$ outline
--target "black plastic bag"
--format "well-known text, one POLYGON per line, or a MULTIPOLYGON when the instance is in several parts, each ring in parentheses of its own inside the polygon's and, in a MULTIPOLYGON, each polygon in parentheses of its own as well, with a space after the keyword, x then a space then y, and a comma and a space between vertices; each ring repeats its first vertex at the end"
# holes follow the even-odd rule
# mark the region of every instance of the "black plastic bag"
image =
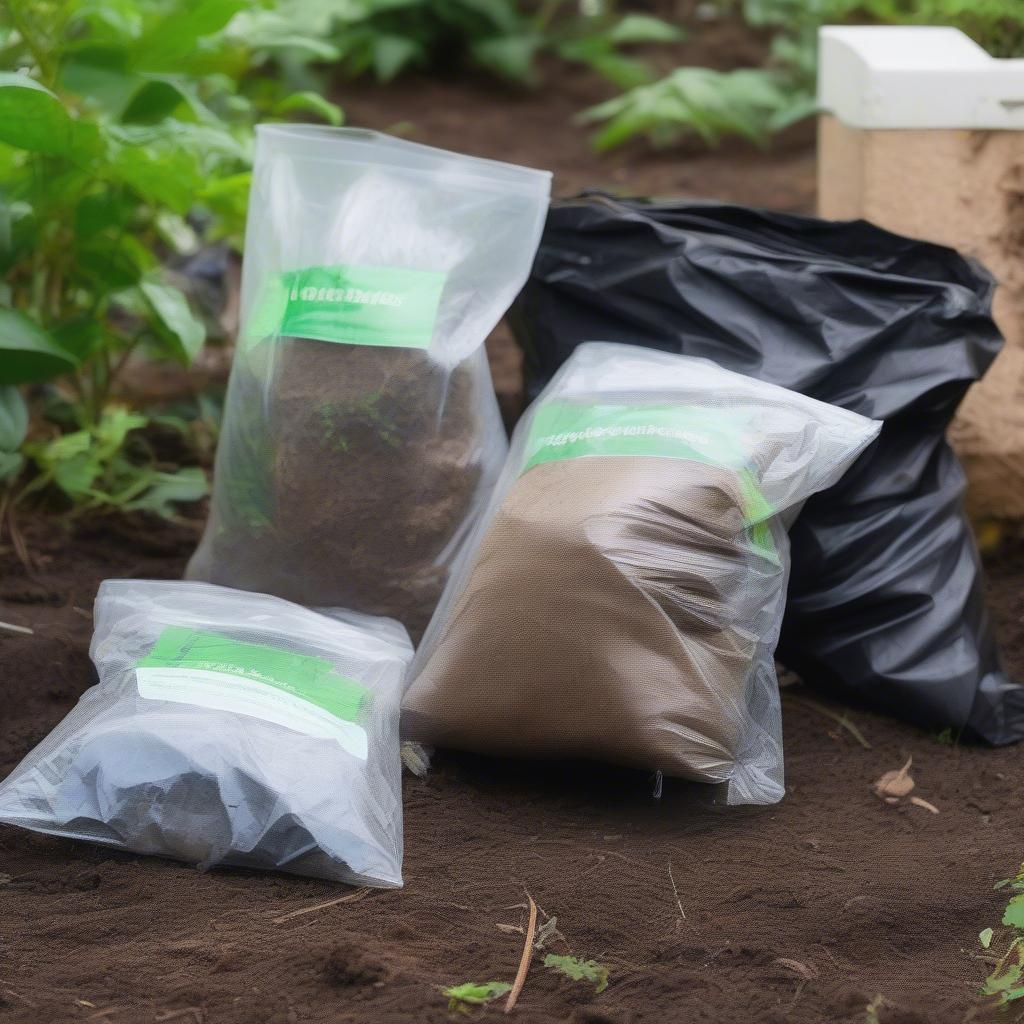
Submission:
POLYGON ((945 247, 897 236, 864 222, 835 222, 714 203, 625 201, 589 194, 552 206, 531 279, 511 312, 514 333, 524 351, 528 394, 534 397, 579 343, 596 340, 623 342, 708 358, 730 368, 886 422, 880 437, 836 486, 810 499, 791 531, 792 569, 779 658, 808 682, 920 724, 999 744, 1024 738, 1024 688, 1004 675, 984 601, 984 582, 974 539, 963 509, 964 474, 944 434, 968 386, 985 372, 1003 343, 989 312, 994 281, 984 268, 945 247))

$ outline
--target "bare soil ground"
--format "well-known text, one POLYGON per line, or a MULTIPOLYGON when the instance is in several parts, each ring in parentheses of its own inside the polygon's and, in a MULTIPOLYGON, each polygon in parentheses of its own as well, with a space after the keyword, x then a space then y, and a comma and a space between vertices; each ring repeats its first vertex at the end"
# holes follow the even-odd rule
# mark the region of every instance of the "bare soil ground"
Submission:
MULTIPOLYGON (((406 887, 327 905, 348 893, 343 886, 230 869, 201 874, 187 867, 0 828, 0 1022, 220 1023, 453 1021, 439 987, 471 980, 513 980, 521 949, 527 892, 558 921, 552 949, 602 961, 612 973, 606 992, 563 979, 535 960, 514 1017, 523 1021, 607 1024, 678 1021, 724 1024, 740 1021, 934 1024, 979 1019, 978 987, 990 968, 979 958, 978 931, 998 922, 1004 898, 991 887, 1021 860, 1024 763, 1019 749, 990 750, 947 745, 934 735, 857 710, 849 713, 871 746, 865 748, 809 699, 810 688, 799 688, 784 699, 788 795, 778 807, 740 812, 712 808, 700 788, 669 783, 657 801, 645 776, 590 767, 506 764, 447 754, 426 779, 405 779, 406 887), (886 805, 871 792, 872 781, 911 756, 919 793, 939 809, 886 805)), ((520 98, 465 85, 414 80, 385 91, 363 86, 343 95, 351 122, 381 128, 411 121, 412 138, 555 169, 559 194, 596 184, 636 193, 707 195, 802 211, 813 207, 813 152, 794 138, 770 155, 732 145, 712 154, 593 156, 568 118, 600 89, 584 77, 568 76, 558 89, 520 98)), ((196 539, 195 530, 147 521, 108 521, 70 533, 41 517, 25 526, 36 572, 28 574, 10 549, 0 550, 0 619, 33 628, 32 636, 0 632, 0 774, 5 774, 69 709, 94 678, 87 654, 95 589, 104 577, 177 577, 196 539)), ((1024 673, 1024 549, 1009 546, 990 561, 992 601, 1011 668, 1024 673)), ((490 346, 500 387, 514 397, 518 360, 500 330, 490 346)), ((470 1014, 497 1020, 498 1006, 470 1014)))
MULTIPOLYGON (((0 828, 0 1020, 30 1024, 42 1021, 185 1022, 392 1022, 449 1020, 439 985, 513 978, 523 937, 503 926, 523 926, 527 891, 557 923, 562 936, 551 948, 597 959, 610 967, 612 984, 600 995, 534 964, 515 1015, 523 1021, 610 1024, 668 1021, 865 1022, 873 1000, 881 1022, 960 1022, 977 1009, 977 987, 990 968, 979 959, 978 931, 999 922, 1001 899, 991 886, 1020 860, 1024 769, 1019 749, 990 750, 947 746, 935 736, 860 711, 850 713, 871 746, 868 750, 807 700, 803 686, 784 699, 788 795, 779 806, 755 811, 715 810, 699 787, 668 783, 658 801, 644 775, 578 766, 511 765, 447 754, 426 779, 405 779, 406 887, 325 907, 347 891, 341 886, 230 869, 201 874, 188 867, 0 828), (870 790, 874 779, 911 757, 918 792, 940 810, 886 806, 870 790)), ((67 536, 45 521, 27 530, 39 569, 29 578, 9 551, 0 560, 0 617, 35 629, 34 635, 0 634, 4 723, 0 738, 2 775, 65 714, 94 678, 87 654, 93 593, 105 576, 175 577, 196 538, 192 531, 137 520, 67 536)), ((1024 550, 1010 551, 992 565, 992 600, 1016 670, 1024 671, 1024 550)))

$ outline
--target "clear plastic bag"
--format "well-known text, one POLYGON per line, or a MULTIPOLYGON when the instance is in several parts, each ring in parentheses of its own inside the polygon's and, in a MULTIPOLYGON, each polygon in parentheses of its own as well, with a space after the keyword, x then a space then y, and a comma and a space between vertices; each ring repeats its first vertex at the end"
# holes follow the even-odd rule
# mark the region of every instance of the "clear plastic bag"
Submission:
POLYGON ((459 561, 414 662, 403 706, 403 734, 426 743, 505 755, 597 759, 725 786, 727 803, 773 803, 784 795, 780 707, 773 657, 784 608, 789 557, 785 526, 808 495, 834 483, 879 432, 881 423, 734 373, 707 361, 613 344, 582 344, 527 412, 514 435, 510 455, 489 507, 459 561))
POLYGON ((448 568, 493 487, 507 450, 483 343, 526 279, 545 217, 551 177, 549 173, 467 157, 364 131, 296 126, 259 127, 243 270, 241 336, 233 367, 217 458, 210 522, 187 576, 281 596, 308 606, 335 605, 399 619, 416 637, 421 634, 446 581, 448 568))
POLYGON ((903 718, 921 728, 999 744, 1024 740, 1024 680, 1016 680, 1004 669, 985 597, 985 578, 964 500, 965 474, 945 436, 960 401, 996 358, 1004 341, 992 317, 993 276, 979 264, 942 246, 893 234, 862 220, 838 222, 706 201, 622 199, 593 192, 553 204, 530 279, 508 317, 523 351, 527 392, 536 395, 577 345, 598 338, 711 359, 720 365, 886 422, 880 438, 835 487, 810 499, 790 531, 793 558, 778 658, 811 686, 903 718))
POLYGON ((386 887, 401 886, 402 822, 398 720, 404 673, 413 654, 407 634, 398 623, 344 612, 325 616, 274 598, 201 583, 118 580, 104 582, 97 598, 91 655, 100 678, 56 729, 26 757, 0 786, 0 821, 37 831, 185 861, 206 868, 221 863, 386 887))

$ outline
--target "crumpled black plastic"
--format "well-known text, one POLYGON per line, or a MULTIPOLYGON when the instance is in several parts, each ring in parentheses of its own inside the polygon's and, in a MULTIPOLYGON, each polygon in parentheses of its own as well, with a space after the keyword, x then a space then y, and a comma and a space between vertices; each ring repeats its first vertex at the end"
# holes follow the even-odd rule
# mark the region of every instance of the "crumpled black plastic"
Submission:
POLYGON ((983 577, 975 542, 963 509, 964 474, 944 434, 965 391, 989 366, 1004 342, 990 315, 994 278, 979 264, 946 247, 898 236, 863 221, 835 222, 716 203, 621 200, 590 192, 576 199, 553 204, 530 280, 510 314, 514 333, 524 352, 528 394, 533 398, 579 343, 596 340, 624 342, 711 359, 726 367, 886 421, 881 436, 836 486, 810 500, 791 530, 792 566, 779 658, 807 682, 916 723, 999 744, 1024 738, 1024 688, 1004 674, 985 603, 983 577))

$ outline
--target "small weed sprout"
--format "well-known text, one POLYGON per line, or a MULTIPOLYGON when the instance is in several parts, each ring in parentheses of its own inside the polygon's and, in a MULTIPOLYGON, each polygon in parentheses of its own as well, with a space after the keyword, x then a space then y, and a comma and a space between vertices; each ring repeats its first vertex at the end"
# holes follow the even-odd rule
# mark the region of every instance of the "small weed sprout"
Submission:
MULTIPOLYGON (((1014 877, 1002 880, 995 885, 996 890, 1008 889, 1014 892, 1003 913, 1001 924, 1011 930, 1009 943, 982 987, 982 994, 994 997, 998 1005, 1005 1005, 1024 998, 1024 863, 1014 877)), ((983 949, 987 950, 991 948, 995 934, 993 928, 986 928, 979 935, 979 941, 983 949)))
POLYGON ((573 956, 562 956, 549 953, 544 960, 544 966, 550 969, 555 970, 574 981, 586 981, 595 985, 595 994, 599 994, 607 988, 609 980, 609 972, 607 967, 593 960, 582 960, 573 956))
POLYGON ((453 1011, 457 1010, 466 1011, 473 1006, 484 1005, 508 993, 512 985, 502 982, 490 981, 483 983, 469 982, 442 989, 442 994, 449 998, 449 1009, 453 1011))

